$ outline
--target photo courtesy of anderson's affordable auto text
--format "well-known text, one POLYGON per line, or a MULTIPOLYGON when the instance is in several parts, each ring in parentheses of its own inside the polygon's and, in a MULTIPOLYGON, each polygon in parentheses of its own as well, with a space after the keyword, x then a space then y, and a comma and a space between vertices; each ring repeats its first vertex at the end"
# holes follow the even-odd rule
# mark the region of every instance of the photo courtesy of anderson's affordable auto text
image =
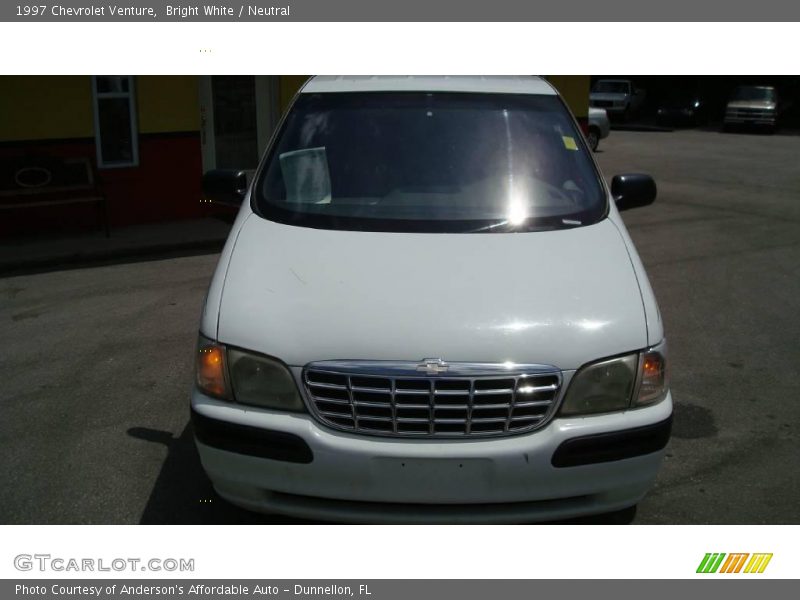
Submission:
POLYGON ((760 58, 734 45, 747 23, 686 23, 731 51, 726 67, 673 49, 679 42, 664 24, 622 23, 573 23, 577 47, 547 56, 557 26, 499 2, 506 23, 375 22, 373 3, 343 0, 336 18, 310 0, 298 13, 257 5, 270 22, 252 22, 245 4, 198 5, 133 2, 124 23, 111 23, 123 7, 85 2, 2 10, 0 84, 0 333, 2 340, 0 411, 0 598, 236 598, 274 596, 293 599, 526 598, 532 593, 674 596, 695 593, 787 595, 798 557, 800 450, 797 366, 800 360, 800 76, 788 61, 790 25, 774 23, 773 61, 759 74, 760 58), (610 28, 592 44, 586 24, 610 28), (388 51, 402 37, 407 54, 388 51))
POLYGON ((139 597, 145 596, 182 596, 197 597, 220 596, 277 596, 282 593, 295 596, 321 595, 326 596, 355 596, 371 596, 370 584, 362 583, 355 588, 349 585, 333 584, 323 586, 296 584, 283 587, 269 583, 241 584, 222 584, 209 582, 204 584, 193 583, 169 584, 103 584, 85 585, 72 583, 44 584, 29 585, 20 583, 14 586, 15 596, 41 596, 92 597, 101 598, 115 595, 139 597))

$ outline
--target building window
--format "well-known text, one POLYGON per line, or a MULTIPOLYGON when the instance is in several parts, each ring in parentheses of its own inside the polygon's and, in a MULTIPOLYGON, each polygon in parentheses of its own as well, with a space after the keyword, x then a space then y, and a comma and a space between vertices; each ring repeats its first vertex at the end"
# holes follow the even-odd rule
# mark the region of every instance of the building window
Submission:
POLYGON ((134 80, 133 76, 96 76, 91 78, 94 103, 94 119, 98 166, 102 168, 138 166, 138 148, 134 80))

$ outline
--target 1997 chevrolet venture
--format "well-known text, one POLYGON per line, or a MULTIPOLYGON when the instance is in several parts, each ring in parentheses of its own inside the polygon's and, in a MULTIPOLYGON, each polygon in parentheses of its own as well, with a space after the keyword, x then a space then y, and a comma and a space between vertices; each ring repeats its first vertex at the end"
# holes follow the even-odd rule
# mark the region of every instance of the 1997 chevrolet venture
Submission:
POLYGON ((666 342, 658 307, 641 262, 618 212, 654 202, 657 186, 646 174, 619 175, 606 185, 569 110, 549 82, 533 77, 314 77, 305 84, 282 122, 249 186, 242 171, 210 171, 204 179, 205 198, 242 205, 209 287, 201 320, 191 412, 201 461, 220 496, 251 510, 343 521, 378 522, 509 522, 558 519, 628 508, 639 502, 656 477, 670 433, 672 402, 668 387, 666 342))

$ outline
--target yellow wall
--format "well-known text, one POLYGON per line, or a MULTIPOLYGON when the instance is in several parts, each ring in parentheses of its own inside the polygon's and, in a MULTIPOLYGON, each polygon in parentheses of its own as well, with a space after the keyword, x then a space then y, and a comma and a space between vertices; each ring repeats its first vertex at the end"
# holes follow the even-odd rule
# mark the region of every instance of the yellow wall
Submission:
MULTIPOLYGON (((18 141, 94 137, 93 106, 90 75, 78 76, 0 76, 0 141, 18 141)), ((197 76, 136 76, 136 96, 138 127, 140 133, 199 131, 200 119, 197 76)))
POLYGON ((12 141, 75 138, 85 138, 94 136, 91 81, 89 76, 0 76, 0 141, 12 141))
POLYGON ((194 76, 136 76, 136 94, 138 110, 138 128, 140 133, 195 131, 200 129, 200 112, 198 90, 198 78, 194 76))
POLYGON ((545 77, 559 92, 576 118, 587 118, 588 116, 590 85, 590 76, 558 75, 551 75, 545 77))

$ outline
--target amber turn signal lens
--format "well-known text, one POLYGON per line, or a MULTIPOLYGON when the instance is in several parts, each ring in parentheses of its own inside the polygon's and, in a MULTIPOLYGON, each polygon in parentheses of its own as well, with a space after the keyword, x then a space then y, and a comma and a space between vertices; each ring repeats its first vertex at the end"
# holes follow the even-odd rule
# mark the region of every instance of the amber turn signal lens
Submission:
POLYGON ((642 357, 642 374, 638 397, 636 401, 636 405, 644 405, 653 404, 663 399, 668 388, 667 367, 665 353, 665 346, 657 350, 651 350, 644 353, 642 357))
POLYGON ((203 391, 214 396, 223 397, 227 397, 227 390, 225 382, 224 355, 223 349, 216 345, 208 344, 199 346, 196 363, 197 381, 198 387, 203 391))
POLYGON ((643 368, 645 377, 649 377, 658 376, 663 367, 663 361, 659 355, 655 355, 645 355, 643 368))

